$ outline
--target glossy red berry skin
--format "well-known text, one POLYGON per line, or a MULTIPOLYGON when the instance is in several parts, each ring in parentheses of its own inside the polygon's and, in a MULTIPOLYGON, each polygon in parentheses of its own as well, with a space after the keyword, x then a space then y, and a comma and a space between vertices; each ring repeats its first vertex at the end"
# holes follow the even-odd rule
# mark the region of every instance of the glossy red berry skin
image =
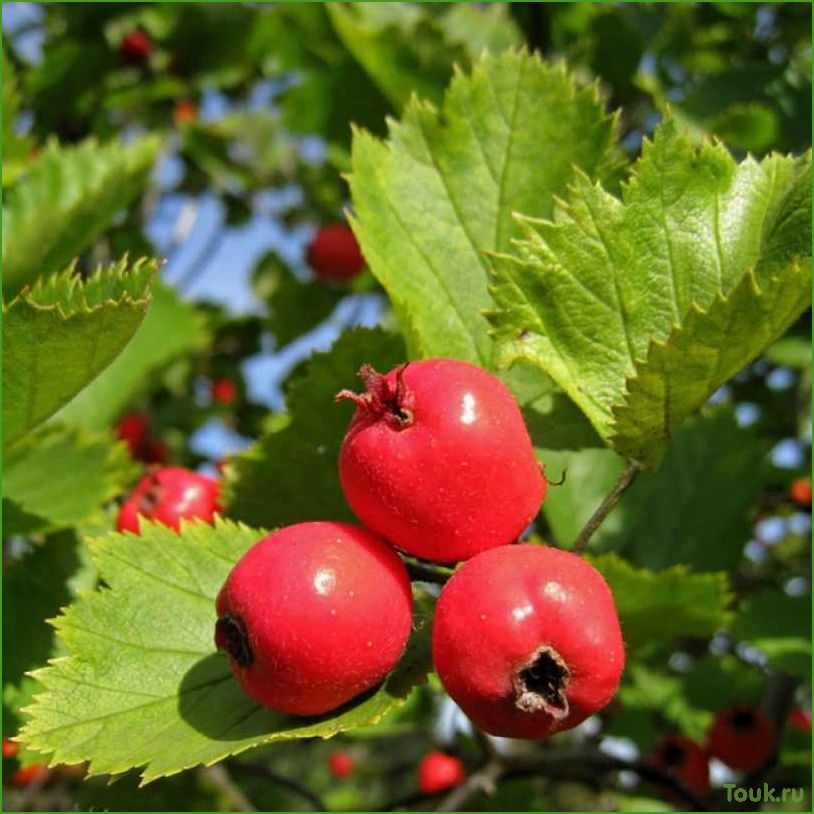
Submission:
POLYGON ((48 768, 43 764, 30 764, 30 765, 22 767, 15 771, 9 778, 9 785, 16 788, 25 788, 43 779, 48 774, 48 768))
POLYGON ((658 741, 648 759, 650 764, 673 777, 689 790, 702 797, 709 793, 710 787, 708 756, 704 749, 694 741, 682 735, 666 735, 658 741))
POLYGON ((160 469, 144 477, 120 508, 117 521, 118 532, 128 531, 139 534, 139 516, 161 523, 179 532, 181 520, 199 520, 211 523, 220 508, 220 487, 217 481, 211 478, 183 468, 172 467, 160 469))
POLYGON ((418 783, 420 791, 424 794, 429 795, 437 794, 459 785, 465 779, 466 775, 463 763, 457 758, 440 751, 434 751, 427 754, 422 760, 418 769, 418 783))
POLYGON ((811 508, 812 502, 812 481, 810 477, 799 478, 792 482, 789 489, 789 494, 793 501, 802 507, 807 508, 811 508))
POLYGON ((328 763, 329 769, 332 775, 338 779, 344 779, 350 776, 353 772, 355 768, 355 760, 349 753, 342 751, 338 751, 333 753, 329 756, 328 763))
POLYGON ((153 43, 148 34, 139 28, 128 33, 122 40, 119 46, 119 54, 122 61, 132 64, 142 64, 147 62, 151 57, 153 50, 153 43))
POLYGON ((709 752, 733 770, 744 772, 752 772, 763 766, 771 757, 774 752, 776 744, 776 731, 773 724, 759 708, 748 705, 739 705, 718 712, 709 731, 707 744, 709 752))
POLYGON ((149 420, 145 414, 137 412, 131 412, 122 416, 119 421, 117 427, 117 434, 120 439, 127 444, 133 457, 139 457, 143 447, 147 441, 150 431, 149 420))
POLYGON ((232 671, 249 696, 275 711, 298 715, 315 715, 328 712, 376 685, 393 669, 404 651, 412 625, 412 598, 410 582, 404 564, 389 546, 369 531, 343 523, 311 522, 286 527, 257 542, 241 559, 230 574, 217 599, 216 645, 229 653, 232 671))
POLYGON ((308 262, 317 279, 327 282, 347 282, 360 274, 365 268, 366 264, 358 243, 351 229, 344 224, 337 223, 324 226, 318 229, 308 250, 308 262))
POLYGON ((2 759, 10 759, 16 757, 19 751, 19 746, 16 742, 4 737, 2 739, 2 759))
POLYGON ((222 405, 228 405, 233 404, 237 396, 237 386, 235 382, 227 378, 219 378, 212 381, 211 386, 211 396, 214 403, 222 405))
POLYGON ((360 372, 368 391, 360 396, 344 390, 338 397, 353 399, 358 406, 340 450, 339 471, 345 497, 358 519, 399 548, 415 556, 440 562, 452 562, 466 559, 486 549, 514 542, 537 514, 547 488, 519 408, 507 388, 495 376, 469 363, 447 359, 433 359, 409 363, 382 375, 366 367, 360 372))
POLYGON ((576 554, 548 547, 524 544, 491 549, 462 564, 442 590, 436 609, 433 626, 432 651, 437 673, 447 692, 479 727, 491 735, 537 740, 573 727, 606 705, 615 694, 625 662, 625 651, 613 596, 600 573, 576 554))

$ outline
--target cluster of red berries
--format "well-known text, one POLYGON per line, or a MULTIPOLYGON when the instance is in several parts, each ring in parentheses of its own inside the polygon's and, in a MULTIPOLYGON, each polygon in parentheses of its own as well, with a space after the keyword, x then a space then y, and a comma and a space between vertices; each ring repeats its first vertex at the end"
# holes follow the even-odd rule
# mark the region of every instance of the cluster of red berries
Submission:
MULTIPOLYGON (((650 756, 650 763, 673 777, 689 790, 701 796, 707 795, 710 787, 709 758, 714 757, 733 770, 750 774, 766 765, 775 753, 777 740, 776 728, 761 709, 748 705, 738 705, 718 712, 707 734, 706 744, 702 745, 683 735, 668 735, 659 740, 650 756)), ((808 723, 810 732, 810 713, 808 723)))
POLYGON ((345 224, 337 223, 319 227, 309 247, 307 255, 308 262, 318 280, 331 283, 345 283, 357 276, 365 269, 366 264, 359 245, 352 231, 345 224))
POLYGON ((538 512, 547 487, 517 404, 502 382, 475 365, 437 358, 404 365, 384 375, 363 367, 364 394, 342 391, 337 398, 353 400, 357 408, 340 450, 339 475, 349 506, 367 528, 332 522, 302 523, 279 530, 256 543, 233 568, 217 598, 216 645, 228 653, 233 674, 252 698, 275 711, 312 716, 333 710, 375 686, 394 668, 404 651, 412 626, 412 593, 407 569, 397 551, 441 563, 465 561, 443 588, 435 612, 432 648, 436 669, 444 687, 476 724, 493 735, 537 739, 574 726, 609 702, 617 687, 626 656, 613 598, 602 576, 580 556, 543 546, 513 544, 538 512))
POLYGON ((128 447, 132 456, 136 459, 148 463, 166 463, 169 457, 169 448, 164 440, 152 438, 149 418, 141 412, 130 412, 121 417, 117 425, 117 435, 128 447))
MULTIPOLYGON (((421 792, 426 795, 435 795, 459 785, 467 777, 464 765, 460 759, 441 751, 436 750, 425 755, 418 766, 417 777, 418 786, 421 792)), ((352 755, 344 751, 335 751, 328 757, 328 766, 331 773, 336 779, 345 779, 352 775, 356 767, 356 762, 352 755)))

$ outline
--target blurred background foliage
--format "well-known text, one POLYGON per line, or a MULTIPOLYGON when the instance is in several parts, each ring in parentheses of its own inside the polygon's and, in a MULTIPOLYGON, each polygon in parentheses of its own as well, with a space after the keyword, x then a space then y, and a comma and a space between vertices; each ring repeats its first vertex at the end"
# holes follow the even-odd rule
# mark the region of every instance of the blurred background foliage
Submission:
MULTIPOLYGON (((78 536, 109 526, 111 513, 102 505, 138 476, 138 463, 98 440, 128 410, 149 415, 151 438, 174 463, 210 471, 263 432, 286 426, 286 391, 301 378, 303 361, 351 326, 394 325, 386 297, 368 273, 344 287, 320 285, 309 271, 305 252, 317 225, 343 219, 352 126, 382 135, 413 93, 438 104, 456 65, 465 71, 483 51, 525 45, 552 60, 565 59, 586 84, 595 80, 611 108, 621 107, 622 146, 632 158, 668 108, 699 140, 714 135, 738 155, 804 151, 811 143, 811 6, 803 3, 434 3, 296 4, 6 3, 3 7, 3 190, 8 197, 47 157, 52 144, 130 143, 143 134, 159 134, 162 147, 154 170, 130 204, 109 204, 110 224, 80 253, 77 269, 83 274, 124 254, 166 258, 152 308, 126 352, 58 415, 72 435, 37 438, 42 448, 66 446, 61 460, 98 499, 84 506, 69 492, 58 507, 39 507, 34 485, 53 468, 53 456, 6 456, 3 478, 17 488, 4 506, 4 735, 13 735, 33 688, 23 673, 55 653, 45 622, 94 578, 78 536), (121 42, 133 30, 147 34, 151 53, 141 62, 122 58, 121 42), (235 385, 232 399, 214 399, 213 382, 226 378, 235 385)), ((600 532, 597 549, 619 552, 657 571, 683 562, 698 571, 726 570, 744 602, 735 629, 707 638, 651 646, 626 677, 618 705, 603 714, 603 725, 580 735, 614 755, 643 755, 661 732, 674 727, 699 737, 722 701, 758 701, 779 674, 787 680, 785 703, 810 709, 810 509, 789 500, 789 484, 810 469, 810 314, 784 339, 714 396, 715 410, 683 427, 659 472, 642 478, 600 532)), ((11 809, 242 810, 250 800, 257 809, 376 808, 399 802, 424 810, 415 793, 414 769, 423 752, 439 744, 473 764, 478 754, 465 722, 431 682, 377 727, 344 740, 359 769, 340 784, 325 765, 337 742, 297 742, 263 749, 220 769, 199 769, 138 789, 131 775, 112 783, 56 771, 47 784, 5 793, 11 809)), ((583 776, 556 781, 546 777, 513 779, 473 804, 487 810, 658 810, 672 807, 655 790, 623 776, 602 784, 583 776)), ((548 476, 568 475, 548 500, 538 530, 545 539, 570 540, 620 473, 621 460, 604 448, 550 453, 548 476)), ((773 781, 782 786, 810 785, 810 723, 808 732, 789 729, 773 781)), ((107 185, 124 187, 117 164, 107 185)), ((17 762, 3 760, 3 777, 9 779, 17 762)))

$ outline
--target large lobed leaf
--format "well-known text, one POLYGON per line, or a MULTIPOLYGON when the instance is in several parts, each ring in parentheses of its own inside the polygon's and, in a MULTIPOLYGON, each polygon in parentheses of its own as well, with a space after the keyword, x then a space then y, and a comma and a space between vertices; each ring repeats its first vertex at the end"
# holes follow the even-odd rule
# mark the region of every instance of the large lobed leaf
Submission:
POLYGON ((64 423, 98 430, 108 427, 142 390, 150 386, 154 376, 175 360, 202 348, 208 340, 209 334, 204 314, 190 303, 182 301, 174 290, 156 281, 152 288, 152 299, 149 311, 130 341, 115 360, 92 382, 67 404, 54 419, 64 423))
POLYGON ((379 688, 333 713, 317 718, 297 718, 272 712, 249 700, 232 675, 225 655, 214 651, 215 597, 234 563, 264 532, 220 519, 214 527, 199 523, 185 524, 180 535, 159 525, 143 524, 142 536, 112 534, 90 542, 94 561, 106 586, 72 604, 55 622, 58 636, 72 653, 33 673, 44 688, 26 712, 31 717, 19 736, 28 749, 48 755, 52 763, 90 762, 90 774, 115 773, 142 766, 144 782, 200 764, 210 764, 260 744, 301 737, 326 737, 376 721, 404 700, 428 669, 427 625, 422 622, 399 666, 379 688))
POLYGON ((636 568, 613 553, 589 557, 592 564, 602 573, 614 595, 625 641, 629 647, 656 642, 670 643, 679 637, 710 637, 727 626, 731 618, 729 607, 732 600, 726 575, 722 573, 694 574, 684 566, 677 566, 657 572, 636 568))
POLYGON ((510 51, 496 57, 484 54, 469 76, 458 72, 447 89, 440 109, 414 98, 405 109, 401 122, 390 122, 387 142, 357 130, 354 135, 350 184, 356 215, 352 222, 371 271, 386 289, 402 323, 411 356, 446 356, 492 366, 494 350, 483 311, 493 305, 487 289, 487 251, 505 251, 520 231, 512 216, 513 209, 545 217, 551 213, 551 196, 564 190, 576 164, 593 175, 605 165, 615 136, 615 118, 605 113, 595 88, 580 88, 563 67, 544 64, 537 55, 510 51))
POLYGON ((90 140, 76 147, 61 147, 53 144, 46 148, 26 177, 9 194, 3 208, 2 264, 3 268, 3 294, 8 299, 39 277, 62 269, 111 224, 120 211, 130 204, 142 189, 161 143, 154 137, 146 137, 125 146, 115 142, 103 145, 90 140))
POLYGON ((14 501, 27 516, 25 525, 15 521, 15 516, 3 518, 3 536, 7 537, 14 534, 49 531, 76 526, 99 512, 104 504, 122 492, 125 485, 137 475, 138 471, 125 446, 103 433, 95 434, 47 425, 22 440, 5 453, 3 463, 3 499, 14 501))
POLYGON ((334 397, 341 389, 362 387, 355 375, 365 362, 384 372, 404 361, 404 351, 400 339, 379 329, 354 329, 344 333, 330 351, 313 355, 304 372, 293 384, 286 398, 290 421, 282 428, 264 435, 246 452, 234 458, 227 469, 227 503, 229 516, 254 525, 270 527, 309 520, 353 520, 339 482, 337 459, 340 446, 354 410, 349 403, 335 403, 334 397))
POLYGON ((73 268, 40 280, 3 307, 3 445, 10 444, 48 418, 98 375, 118 354, 130 339, 144 317, 150 302, 150 285, 157 267, 153 261, 140 260, 130 267, 125 259, 83 280, 75 275, 73 268))
POLYGON ((738 165, 721 144, 705 144, 696 149, 668 118, 646 144, 620 200, 579 172, 565 201, 558 201, 552 221, 521 217, 527 235, 512 254, 495 257, 492 292, 498 307, 490 315, 503 364, 521 360, 549 374, 577 403, 601 435, 625 455, 651 467, 658 464, 676 428, 725 381, 780 336, 811 302, 810 251, 811 233, 810 154, 796 158, 773 155, 758 163, 750 158, 738 165))

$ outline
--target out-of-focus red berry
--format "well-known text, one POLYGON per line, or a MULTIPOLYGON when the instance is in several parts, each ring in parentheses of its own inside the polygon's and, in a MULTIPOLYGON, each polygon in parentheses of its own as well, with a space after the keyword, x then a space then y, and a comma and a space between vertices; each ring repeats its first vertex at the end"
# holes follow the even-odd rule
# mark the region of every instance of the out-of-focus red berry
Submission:
POLYGON ((793 501, 802 507, 806 508, 810 508, 812 504, 812 481, 810 477, 802 477, 793 481, 789 489, 789 495, 793 501))
POLYGON ((189 124, 197 120, 198 112, 197 106, 192 102, 188 100, 181 100, 174 106, 173 117, 177 125, 189 124))
POLYGON ((127 34, 121 41, 119 47, 119 55, 122 61, 131 64, 137 65, 146 63, 152 54, 153 50, 153 44, 151 39, 147 33, 140 29, 135 29, 127 34))
POLYGON ((8 759, 16 757, 19 751, 19 746, 16 742, 4 737, 2 739, 2 759, 8 759))
POLYGON ((364 269, 366 264, 359 245, 351 229, 346 224, 338 223, 324 226, 318 230, 308 250, 308 262, 318 280, 329 282, 346 282, 359 275, 364 269))
POLYGON ((233 380, 226 378, 219 378, 212 381, 211 386, 211 394, 213 402, 223 405, 233 404, 237 396, 237 385, 233 380))
POLYGON ((789 716, 789 724, 795 729, 806 734, 811 734, 812 730, 812 713, 810 709, 801 706, 793 708, 789 716))
POLYGON ((344 751, 336 751, 329 756, 328 763, 331 774, 338 779, 342 779, 346 778, 352 774, 355 768, 355 760, 350 754, 344 751))
POLYGON ((149 432, 149 420, 145 414, 138 412, 130 412, 122 416, 119 420, 117 427, 117 434, 120 439, 126 443, 134 457, 139 457, 143 446, 148 438, 149 432))
POLYGON ((11 786, 17 788, 25 788, 38 781, 44 780, 48 772, 48 768, 43 764, 32 764, 21 768, 12 774, 8 781, 11 786))
POLYGON ((460 759, 440 751, 429 752, 422 760, 418 770, 418 783, 420 791, 424 794, 430 795, 437 794, 457 786, 465 779, 466 775, 464 766, 460 759))

